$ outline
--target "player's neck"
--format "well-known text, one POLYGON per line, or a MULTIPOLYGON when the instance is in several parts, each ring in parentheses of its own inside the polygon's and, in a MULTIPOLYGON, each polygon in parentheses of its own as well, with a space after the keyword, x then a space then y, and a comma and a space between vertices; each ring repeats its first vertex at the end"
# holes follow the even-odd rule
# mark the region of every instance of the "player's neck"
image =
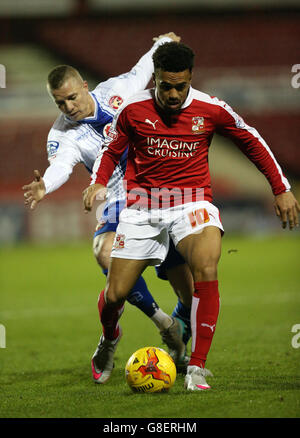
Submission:
POLYGON ((89 94, 88 97, 88 113, 86 117, 93 117, 95 114, 96 107, 95 102, 91 94, 89 94))

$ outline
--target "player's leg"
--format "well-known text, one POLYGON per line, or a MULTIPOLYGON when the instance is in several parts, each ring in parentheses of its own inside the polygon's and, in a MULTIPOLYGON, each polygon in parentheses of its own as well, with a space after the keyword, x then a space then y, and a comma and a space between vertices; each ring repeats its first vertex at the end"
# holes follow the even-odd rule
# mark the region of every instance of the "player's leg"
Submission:
POLYGON ((148 260, 130 260, 126 259, 112 258, 110 263, 106 286, 105 290, 101 292, 98 303, 99 315, 103 330, 98 346, 92 358, 92 369, 94 381, 101 384, 105 383, 110 377, 113 367, 113 361, 114 353, 122 335, 122 330, 119 324, 119 320, 124 310, 124 304, 128 294, 139 277, 148 264, 148 260))
MULTIPOLYGON (((182 340, 183 330, 179 321, 166 313, 160 308, 150 292, 143 277, 141 275, 130 291, 127 297, 127 301, 142 311, 145 315, 149 317, 160 331, 164 341, 168 347, 173 358, 178 368, 186 369, 185 346, 182 340)), ((94 254, 98 263, 102 268, 103 273, 107 275, 111 251, 115 236, 115 231, 106 231, 107 225, 94 236, 94 254)), ((98 311, 100 312, 102 301, 101 292, 98 299, 98 311)))
MULTIPOLYGON (((150 292, 144 278, 140 276, 128 295, 127 300, 130 304, 134 305, 153 321, 160 331, 166 329, 172 325, 173 321, 170 315, 166 314, 159 306, 150 292)), ((98 227, 94 235, 93 248, 94 255, 104 274, 107 275, 111 252, 115 236, 115 232, 117 225, 116 221, 112 221, 108 219, 105 223, 102 223, 102 227, 98 227)))
MULTIPOLYGON (((134 285, 127 297, 127 301, 139 309, 154 322, 155 325, 161 330, 168 328, 172 323, 172 318, 161 309, 150 292, 144 279, 141 275, 134 285)), ((93 248, 95 257, 98 263, 101 266, 103 274, 107 276, 112 246, 115 236, 115 232, 111 231, 97 234, 94 238, 93 248)))
POLYGON ((191 336, 190 321, 190 311, 193 292, 193 279, 188 266, 182 256, 176 250, 172 240, 170 240, 169 250, 166 258, 162 264, 156 268, 157 276, 161 279, 169 281, 178 299, 178 301, 173 311, 172 316, 176 323, 168 330, 161 331, 161 335, 164 343, 168 346, 169 353, 176 362, 177 370, 181 372, 185 372, 189 357, 186 356, 186 345, 191 336), (173 334, 176 330, 176 335, 173 334))
POLYGON ((155 268, 158 278, 169 281, 175 293, 183 305, 188 308, 191 306, 191 299, 193 292, 193 278, 191 274, 190 270, 185 260, 182 256, 176 249, 171 238, 168 253, 166 258, 163 263, 155 268))
POLYGON ((100 318, 103 328, 103 334, 106 339, 114 340, 119 336, 119 330, 118 321, 123 310, 125 301, 130 291, 149 262, 142 260, 133 260, 117 258, 111 258, 107 282, 105 290, 101 294, 99 309, 100 318))
POLYGON ((143 212, 142 220, 139 215, 139 211, 132 209, 126 209, 121 213, 124 219, 120 221, 116 232, 116 236, 113 244, 106 286, 105 291, 102 292, 99 301, 99 310, 100 318, 103 328, 103 332, 97 349, 92 359, 92 367, 94 380, 98 383, 104 383, 109 377, 113 368, 113 358, 116 346, 122 334, 119 324, 119 318, 122 313, 125 301, 130 291, 148 264, 156 265, 166 258, 168 243, 168 234, 160 229, 157 224, 149 226, 149 216, 147 212, 143 212), (136 259, 132 259, 132 254, 135 254, 136 259))
POLYGON ((187 388, 193 390, 209 388, 205 380, 205 375, 204 370, 207 357, 213 338, 219 313, 219 307, 220 303, 218 286, 217 267, 221 252, 221 233, 220 229, 214 226, 207 226, 199 233, 191 234, 180 240, 177 246, 178 250, 187 261, 191 270, 194 281, 194 292, 192 302, 191 316, 192 334, 192 352, 185 383, 187 388))
POLYGON ((190 322, 191 304, 193 292, 193 280, 188 265, 185 263, 169 269, 166 272, 167 277, 175 293, 178 297, 177 303, 172 313, 172 316, 176 322, 176 326, 174 323, 174 330, 177 329, 177 337, 171 331, 172 327, 168 330, 161 331, 162 340, 168 345, 169 353, 176 363, 177 372, 186 373, 187 368, 190 358, 187 352, 187 346, 188 342, 191 337, 191 326, 190 322), (172 338, 178 341, 176 342, 172 342, 172 338), (180 351, 180 355, 178 358, 178 351, 180 351), (180 344, 182 347, 180 350, 180 344))
POLYGON ((194 290, 194 283, 192 275, 189 266, 185 263, 167 269, 166 272, 167 277, 174 291, 178 298, 178 301, 172 313, 172 316, 179 320, 183 330, 182 337, 183 341, 186 346, 191 336, 190 314, 191 310, 192 298, 194 290))
POLYGON ((93 253, 98 264, 102 270, 103 274, 106 276, 108 272, 108 266, 109 264, 111 251, 115 236, 115 231, 104 231, 100 230, 95 232, 93 242, 93 253))

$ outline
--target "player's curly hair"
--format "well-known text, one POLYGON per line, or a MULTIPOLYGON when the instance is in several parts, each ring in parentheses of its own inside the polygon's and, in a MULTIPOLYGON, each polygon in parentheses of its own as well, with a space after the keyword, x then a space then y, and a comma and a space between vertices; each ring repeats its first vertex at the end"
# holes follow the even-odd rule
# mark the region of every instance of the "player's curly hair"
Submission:
POLYGON ((78 70, 71 66, 67 65, 60 65, 53 68, 48 75, 48 84, 50 88, 54 90, 59 89, 68 78, 73 77, 77 79, 81 82, 82 78, 78 70))
POLYGON ((159 46, 153 55, 154 69, 156 70, 160 69, 164 71, 173 72, 180 72, 188 69, 192 71, 194 64, 194 54, 193 50, 189 47, 182 43, 172 41, 165 43, 159 46))

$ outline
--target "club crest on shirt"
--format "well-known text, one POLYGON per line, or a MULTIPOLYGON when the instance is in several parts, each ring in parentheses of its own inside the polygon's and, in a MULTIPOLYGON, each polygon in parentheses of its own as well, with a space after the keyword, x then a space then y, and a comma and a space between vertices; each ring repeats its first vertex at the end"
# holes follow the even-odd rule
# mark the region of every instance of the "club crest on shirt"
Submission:
POLYGON ((197 134, 204 132, 205 132, 204 119, 205 118, 200 116, 196 116, 192 118, 192 133, 197 134))
POLYGON ((109 123, 105 125, 103 129, 103 135, 105 138, 109 138, 111 140, 115 140, 118 136, 118 135, 117 131, 113 128, 112 123, 109 123))
POLYGON ((57 150, 59 147, 59 142, 55 141, 48 141, 47 146, 48 157, 53 159, 57 152, 57 150))
POLYGON ((123 99, 119 96, 113 95, 109 100, 109 106, 114 109, 117 110, 122 105, 123 101, 123 99))
POLYGON ((110 129, 112 124, 110 123, 109 123, 105 125, 103 129, 103 133, 104 137, 107 137, 109 134, 110 129))
POLYGON ((114 249, 123 249, 125 245, 125 235, 123 234, 117 234, 115 238, 115 240, 113 246, 114 249))

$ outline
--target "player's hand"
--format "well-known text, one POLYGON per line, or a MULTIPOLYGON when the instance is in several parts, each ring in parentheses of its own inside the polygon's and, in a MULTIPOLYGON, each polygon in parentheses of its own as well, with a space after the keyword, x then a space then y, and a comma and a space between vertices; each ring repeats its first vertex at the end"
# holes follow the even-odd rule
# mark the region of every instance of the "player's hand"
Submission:
POLYGON ((299 218, 300 206, 298 202, 294 196, 292 192, 289 191, 276 196, 275 197, 275 201, 274 206, 276 214, 280 219, 282 223, 282 228, 286 228, 288 222, 291 231, 295 226, 298 227, 299 225, 299 218))
POLYGON ((106 187, 101 184, 93 184, 86 188, 83 192, 83 199, 84 209, 85 213, 86 213, 92 210, 92 207, 95 199, 102 201, 102 202, 105 201, 106 197, 107 190, 106 187))
POLYGON ((181 41, 181 37, 176 35, 174 32, 170 32, 165 34, 164 34, 157 36, 159 37, 154 37, 153 40, 155 42, 162 38, 167 37, 171 38, 172 40, 176 42, 180 42, 181 41))
POLYGON ((30 203, 30 209, 35 209, 35 208, 40 201, 44 198, 46 191, 45 185, 43 180, 38 170, 34 170, 34 180, 29 184, 22 187, 24 191, 25 205, 29 205, 30 203))

